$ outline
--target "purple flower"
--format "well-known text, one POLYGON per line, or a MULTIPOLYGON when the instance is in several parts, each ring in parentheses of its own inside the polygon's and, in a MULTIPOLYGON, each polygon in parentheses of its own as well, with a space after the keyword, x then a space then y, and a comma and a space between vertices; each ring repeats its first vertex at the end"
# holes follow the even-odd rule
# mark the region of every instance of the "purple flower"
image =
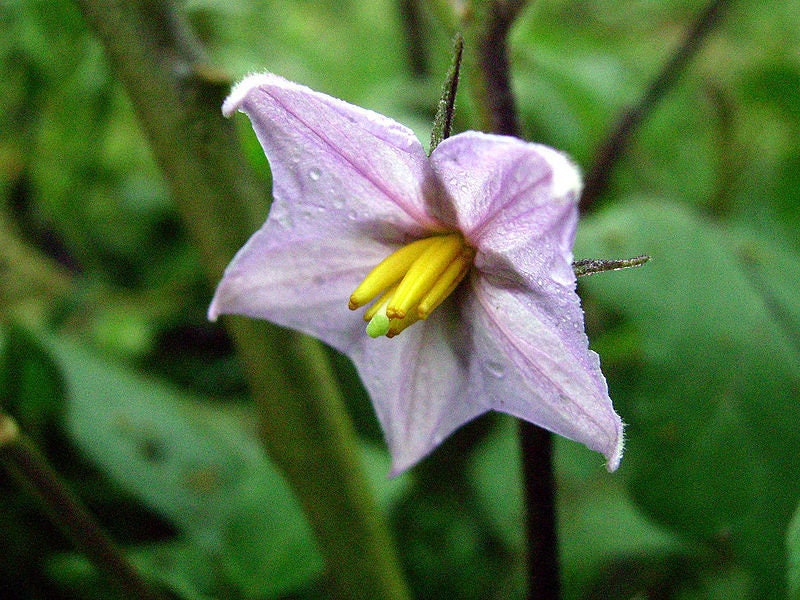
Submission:
POLYGON ((589 350, 571 260, 581 182, 576 166, 552 148, 507 137, 468 131, 444 140, 428 157, 411 130, 385 117, 270 74, 252 75, 236 86, 222 108, 227 116, 240 109, 249 116, 271 165, 275 197, 267 222, 240 250, 227 269, 209 309, 210 319, 229 312, 267 320, 317 337, 351 357, 371 397, 393 457, 393 475, 417 463, 462 424, 489 410, 507 412, 604 453, 609 471, 618 468, 622 450, 622 423, 613 410, 597 355, 589 350))

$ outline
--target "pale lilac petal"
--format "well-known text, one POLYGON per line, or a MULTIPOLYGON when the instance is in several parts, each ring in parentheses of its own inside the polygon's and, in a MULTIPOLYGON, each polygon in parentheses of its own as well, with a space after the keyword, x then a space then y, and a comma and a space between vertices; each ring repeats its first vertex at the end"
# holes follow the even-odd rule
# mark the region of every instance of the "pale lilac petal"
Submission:
POLYGON ((579 300, 573 290, 564 288, 556 297, 542 298, 518 286, 501 287, 481 276, 474 276, 470 282, 470 289, 462 312, 472 337, 472 346, 476 355, 470 374, 471 393, 480 396, 495 410, 511 414, 578 442, 606 455, 608 470, 616 470, 622 451, 622 423, 612 406, 597 355, 589 350, 579 300), (552 306, 558 306, 558 317, 554 319, 552 306))
POLYGON ((471 355, 464 327, 459 323, 455 305, 449 300, 433 313, 429 319, 416 323, 392 339, 382 338, 371 340, 350 354, 371 397, 392 456, 392 476, 405 471, 427 455, 458 427, 488 410, 488 406, 479 399, 468 401, 471 382, 468 376, 471 355))
MULTIPOLYGON (((578 170, 564 155, 546 146, 524 142, 515 138, 471 132, 467 132, 445 140, 434 151, 431 160, 452 204, 449 216, 443 216, 458 227, 478 252, 475 263, 481 271, 513 278, 521 277, 534 288, 547 287, 550 279, 567 286, 574 280, 571 264, 581 182, 578 170)), ((448 210, 442 207, 437 213, 446 215, 448 210)))
POLYGON ((237 109, 247 113, 271 164, 275 197, 268 220, 229 264, 209 309, 210 319, 227 312, 261 318, 314 335, 350 356, 369 391, 392 454, 394 475, 417 463, 462 424, 492 408, 523 418, 604 453, 610 470, 617 468, 622 450, 622 424, 612 407, 597 356, 589 351, 571 263, 581 179, 576 168, 556 150, 507 137, 470 132, 449 138, 439 145, 429 160, 411 131, 389 119, 269 74, 249 77, 235 88, 222 109, 228 116, 237 109), (348 311, 348 296, 373 267, 402 244, 446 228, 460 230, 477 252, 470 279, 427 320, 417 323, 393 339, 366 337, 361 311, 348 311))
POLYGON ((425 152, 411 130, 384 116, 314 91, 271 74, 251 75, 236 86, 223 105, 223 111, 227 116, 238 110, 247 113, 268 158, 273 175, 274 219, 285 223, 295 236, 298 230, 305 234, 307 227, 317 228, 323 220, 333 237, 351 233, 376 239, 397 236, 397 231, 419 233, 438 225, 427 213, 425 203, 426 187, 432 185, 432 172, 425 152))
POLYGON ((347 309, 348 297, 369 271, 397 247, 440 225, 425 213, 426 186, 432 185, 433 174, 422 146, 410 130, 385 117, 268 74, 251 76, 236 87, 222 108, 227 115, 238 109, 247 113, 267 155, 272 170, 274 199, 267 222, 241 250, 227 269, 208 312, 211 319, 225 313, 242 314, 275 322, 316 336, 344 352, 364 336, 361 315, 347 309))
POLYGON ((304 239, 290 237, 267 222, 238 253, 226 270, 209 308, 209 318, 214 321, 221 314, 239 314, 265 320, 315 336, 343 352, 349 352, 354 344, 360 344, 368 339, 361 311, 350 311, 347 306, 350 294, 376 264, 395 250, 396 246, 344 237, 321 236, 304 239))
POLYGON ((473 329, 473 346, 480 357, 471 374, 475 393, 487 395, 494 409, 516 415, 605 453, 610 468, 617 468, 621 450, 621 422, 613 410, 597 356, 589 350, 571 261, 581 183, 577 169, 561 154, 550 148, 505 137, 471 133, 452 138, 437 148, 434 164, 452 201, 455 220, 478 251, 463 318, 473 329))

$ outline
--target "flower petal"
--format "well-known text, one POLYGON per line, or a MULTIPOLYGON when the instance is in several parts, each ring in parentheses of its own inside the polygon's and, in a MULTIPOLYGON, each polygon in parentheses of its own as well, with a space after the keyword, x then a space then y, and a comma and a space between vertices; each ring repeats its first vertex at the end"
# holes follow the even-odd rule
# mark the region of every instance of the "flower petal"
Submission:
POLYGON ((618 467, 622 451, 622 422, 613 409, 597 355, 588 349, 588 341, 583 328, 583 316, 577 294, 566 287, 557 294, 543 299, 520 286, 501 286, 481 276, 473 276, 463 313, 471 332, 473 348, 477 355, 470 372, 471 392, 482 395, 493 409, 511 414, 581 443, 606 455, 608 469, 612 471, 618 467), (553 310, 542 307, 558 306, 559 318, 553 319, 553 310))
POLYGON ((364 324, 361 315, 347 310, 348 297, 365 275, 402 243, 440 225, 427 215, 425 206, 426 186, 433 185, 434 177, 423 148, 410 130, 387 118, 269 74, 251 76, 236 86, 222 108, 226 115, 237 109, 247 113, 269 160, 273 178, 273 202, 267 222, 238 253, 224 274, 209 310, 210 319, 227 312, 266 319, 316 336, 344 352, 363 334, 364 324))
POLYGON ((568 286, 574 278, 571 267, 573 244, 577 219, 577 204, 581 188, 579 171, 564 155, 546 146, 524 142, 512 137, 466 132, 443 141, 430 158, 452 203, 448 220, 454 222, 477 251, 476 266, 483 271, 515 279, 520 278, 539 288, 551 279, 568 286))
POLYGON ((362 313, 348 310, 347 302, 351 293, 369 271, 396 248, 375 242, 366 243, 349 237, 337 238, 331 235, 300 239, 275 230, 268 221, 238 253, 226 270, 209 308, 209 318, 214 321, 221 314, 239 314, 262 319, 315 336, 342 352, 347 352, 366 337, 362 313))
POLYGON ((271 164, 275 197, 267 222, 235 256, 216 292, 208 314, 237 313, 265 319, 314 335, 351 356, 372 398, 393 457, 393 475, 417 463, 460 425, 491 408, 524 418, 606 454, 610 470, 617 468, 622 450, 622 423, 612 408, 597 356, 589 351, 571 265, 580 181, 576 168, 556 150, 514 139, 471 132, 450 138, 438 146, 430 161, 411 131, 389 119, 271 75, 255 75, 238 84, 222 109, 227 115, 238 109, 247 113, 271 164), (477 252, 471 279, 426 320, 419 322, 394 339, 369 339, 360 314, 347 309, 348 296, 373 266, 405 242, 442 229, 459 229, 477 252))
POLYGON ((308 223, 324 221, 337 237, 349 232, 380 238, 398 229, 405 232, 436 227, 437 223, 427 215, 424 198, 426 186, 433 185, 432 172, 422 146, 411 130, 384 116, 317 92, 272 74, 251 75, 237 85, 223 105, 223 112, 228 116, 238 109, 248 115, 269 161, 273 176, 274 206, 270 217, 294 229, 308 223))
POLYGON ((464 329, 458 322, 454 303, 449 299, 425 321, 420 321, 392 339, 380 338, 369 341, 350 355, 371 397, 392 456, 392 476, 407 470, 427 455, 458 427, 488 410, 488 406, 477 397, 475 402, 466 401, 470 382, 468 376, 470 354, 464 329))

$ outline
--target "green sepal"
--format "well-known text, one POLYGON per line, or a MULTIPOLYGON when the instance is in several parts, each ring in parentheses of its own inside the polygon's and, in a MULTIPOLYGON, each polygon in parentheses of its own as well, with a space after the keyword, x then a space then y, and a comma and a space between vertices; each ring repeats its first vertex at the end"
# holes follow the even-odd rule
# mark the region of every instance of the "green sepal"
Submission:
POLYGON ((438 105, 432 128, 429 153, 433 152, 440 142, 450 136, 452 129, 452 124, 455 111, 455 100, 458 84, 463 51, 464 40, 460 33, 456 33, 453 43, 453 59, 447 74, 438 105))

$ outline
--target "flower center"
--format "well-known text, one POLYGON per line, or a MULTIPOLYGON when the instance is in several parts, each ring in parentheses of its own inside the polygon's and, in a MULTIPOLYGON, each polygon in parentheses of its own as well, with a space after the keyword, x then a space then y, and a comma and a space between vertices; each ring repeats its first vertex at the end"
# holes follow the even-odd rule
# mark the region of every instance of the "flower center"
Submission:
POLYGON ((393 337, 420 319, 426 319, 455 289, 468 272, 475 255, 475 250, 468 246, 460 233, 454 232, 419 239, 395 251, 374 268, 352 294, 348 306, 352 311, 375 300, 372 306, 364 312, 364 320, 368 322, 367 333, 372 337, 386 336, 393 337))

